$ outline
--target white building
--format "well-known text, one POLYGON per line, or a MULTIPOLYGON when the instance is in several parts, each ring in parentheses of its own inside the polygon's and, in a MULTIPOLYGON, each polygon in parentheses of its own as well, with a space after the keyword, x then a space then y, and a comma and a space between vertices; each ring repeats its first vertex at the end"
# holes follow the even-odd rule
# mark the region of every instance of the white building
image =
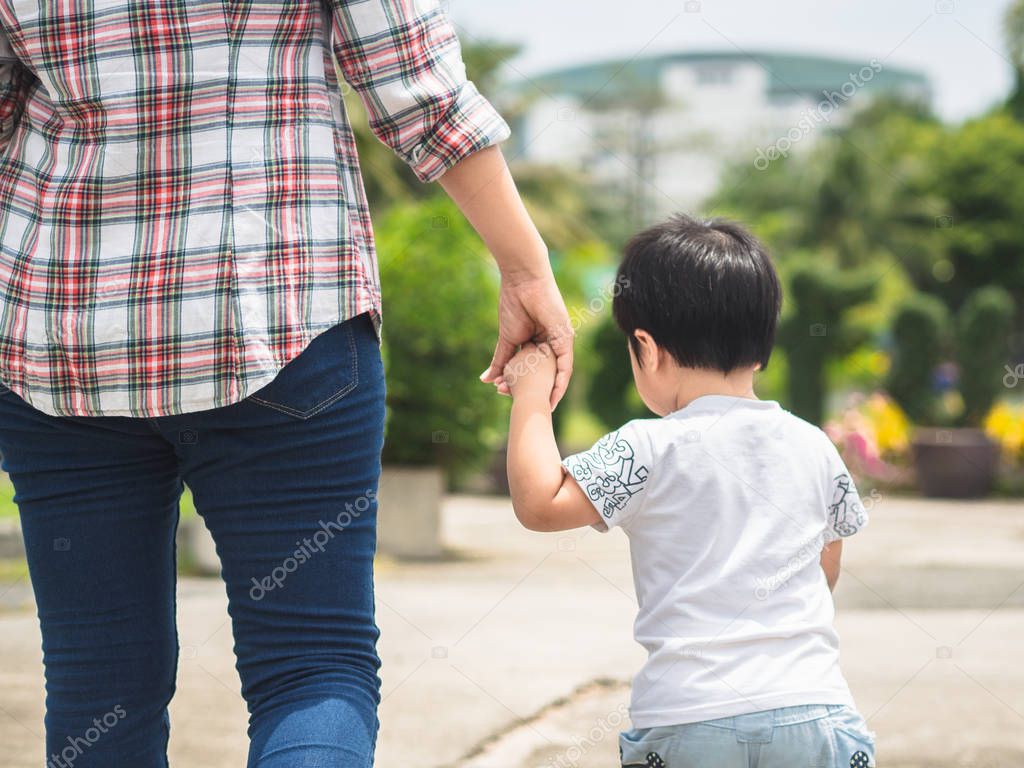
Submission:
POLYGON ((523 79, 506 88, 503 99, 507 112, 516 116, 510 155, 520 161, 557 164, 581 170, 603 187, 619 191, 634 207, 633 216, 644 221, 675 210, 692 210, 717 189, 724 165, 748 158, 753 171, 759 171, 782 155, 808 147, 831 126, 839 124, 855 107, 882 93, 893 93, 928 104, 932 96, 926 76, 873 61, 859 62, 807 55, 727 52, 706 52, 656 56, 575 66, 523 79))

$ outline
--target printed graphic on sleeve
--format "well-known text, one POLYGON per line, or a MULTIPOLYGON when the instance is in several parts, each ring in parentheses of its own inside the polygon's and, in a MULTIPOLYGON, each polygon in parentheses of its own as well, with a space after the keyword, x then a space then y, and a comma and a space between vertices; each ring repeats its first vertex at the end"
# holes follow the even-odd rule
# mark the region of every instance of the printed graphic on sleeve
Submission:
POLYGON ((591 450, 569 458, 566 465, 573 477, 596 506, 600 504, 601 515, 610 519, 615 513, 623 510, 631 497, 643 489, 648 478, 648 468, 636 461, 634 447, 617 431, 607 435, 597 442, 591 450))
POLYGON ((864 511, 849 474, 843 473, 834 478, 834 486, 832 500, 829 510, 829 517, 832 528, 838 534, 843 537, 849 536, 855 533, 864 525, 865 519, 864 511))

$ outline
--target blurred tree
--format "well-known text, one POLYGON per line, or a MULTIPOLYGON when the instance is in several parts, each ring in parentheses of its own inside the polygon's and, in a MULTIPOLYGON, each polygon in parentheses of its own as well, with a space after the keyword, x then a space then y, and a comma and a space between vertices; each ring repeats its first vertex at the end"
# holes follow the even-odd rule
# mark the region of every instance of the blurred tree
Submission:
POLYGON ((605 240, 605 233, 602 227, 603 210, 598 207, 593 195, 588 193, 583 178, 569 170, 549 165, 529 165, 515 162, 514 173, 517 186, 531 217, 537 226, 550 250, 555 254, 573 250, 583 243, 597 243, 605 240))
POLYGON ((711 208, 736 216, 754 227, 782 263, 802 251, 812 251, 841 269, 881 263, 894 264, 905 259, 924 261, 934 256, 937 245, 936 219, 946 212, 943 199, 930 190, 934 184, 932 169, 942 135, 942 126, 918 103, 885 97, 854 113, 847 124, 821 136, 813 147, 776 160, 760 171, 747 162, 728 171, 718 194, 711 200, 711 208))
POLYGON ((806 240, 805 234, 807 213, 814 203, 818 173, 813 163, 799 156, 770 163, 762 171, 747 160, 725 167, 718 191, 707 203, 708 211, 716 215, 736 218, 754 229, 759 237, 770 247, 778 260, 785 260, 787 256, 801 248, 806 240))
POLYGON ((936 192, 946 200, 947 218, 940 219, 941 247, 927 264, 910 262, 913 277, 920 288, 937 295, 955 312, 977 289, 989 285, 1001 285, 1008 290, 1018 309, 1018 330, 1021 326, 1019 312, 1024 303, 1024 189, 1024 125, 1003 114, 996 113, 968 123, 950 132, 935 160, 936 192))
POLYGON ((584 239, 562 250, 553 250, 551 254, 552 267, 570 315, 570 321, 576 334, 574 374, 563 402, 553 413, 553 423, 556 435, 562 437, 568 412, 573 403, 579 403, 581 383, 585 389, 584 381, 590 357, 595 353, 590 343, 597 318, 609 306, 611 297, 603 278, 612 260, 610 249, 600 240, 584 239))
POLYGON ((497 332, 498 279, 492 261, 476 234, 448 198, 441 197, 393 206, 379 221, 384 323, 384 350, 388 374, 386 462, 401 464, 431 464, 443 466, 453 480, 485 462, 504 434, 508 402, 477 379, 491 357, 497 332))
POLYGON ((631 172, 627 183, 605 187, 617 200, 617 206, 623 213, 619 219, 632 233, 649 224, 652 191, 650 185, 655 176, 654 162, 668 148, 656 139, 654 124, 656 113, 667 105, 664 90, 659 84, 639 77, 633 72, 620 72, 614 88, 601 88, 588 99, 586 107, 604 115, 594 128, 598 154, 604 159, 610 156, 618 162, 627 164, 631 172))
POLYGON ((893 346, 893 358, 886 382, 888 392, 914 423, 921 424, 935 424, 938 414, 934 374, 945 353, 945 340, 949 324, 949 314, 944 304, 935 297, 921 293, 914 293, 905 300, 897 312, 892 328, 893 346))
POLYGON ((783 319, 778 332, 778 345, 785 351, 789 369, 788 390, 788 406, 795 414, 813 423, 820 424, 824 422, 826 393, 826 368, 830 359, 847 354, 867 339, 866 331, 848 320, 849 309, 872 299, 878 276, 864 271, 836 270, 819 261, 808 261, 793 270, 790 277, 789 298, 789 311, 783 319))
MULTIPOLYGON (((819 140, 812 149, 779 159, 757 174, 749 166, 732 169, 713 205, 746 220, 771 245, 786 278, 803 252, 815 252, 822 263, 841 271, 873 264, 884 270, 884 284, 878 294, 887 305, 886 310, 867 313, 859 309, 853 314, 872 317, 876 336, 886 334, 886 316, 896 313, 907 293, 899 274, 905 274, 917 289, 936 297, 955 315, 981 289, 994 284, 1006 288, 1014 307, 1016 331, 1024 330, 1024 212, 1024 176, 1016 171, 1024 164, 1024 124, 999 111, 952 129, 944 126, 919 104, 880 100, 854 114, 848 123, 819 140)), ((1024 0, 1019 1, 1007 27, 1018 29, 1015 60, 1021 62, 1024 35, 1024 0)), ((802 375, 799 354, 792 361, 792 378, 802 375)), ((895 361, 894 382, 909 373, 895 361)), ((1019 333, 1017 355, 1022 353, 1024 334, 1019 333)), ((817 399, 810 391, 796 396, 817 399)))
POLYGON ((864 262, 872 253, 875 247, 871 228, 864 225, 876 217, 874 208, 876 196, 870 193, 880 173, 870 165, 871 162, 851 140, 837 140, 833 139, 824 160, 817 186, 817 194, 812 197, 806 216, 804 237, 807 243, 814 242, 832 252, 838 265, 848 267, 864 262))
POLYGON ((968 297, 957 318, 957 340, 959 364, 959 387, 964 406, 961 423, 968 426, 979 427, 995 402, 1002 387, 1003 366, 1008 358, 1008 339, 1014 316, 1014 303, 1009 293, 999 286, 987 286, 976 291, 968 297))
POLYGON ((807 215, 802 246, 816 248, 826 248, 841 268, 881 262, 891 263, 908 258, 922 258, 935 252, 935 218, 943 213, 943 200, 931 191, 932 181, 929 161, 942 134, 941 127, 918 103, 884 98, 855 113, 848 126, 839 130, 819 147, 820 157, 812 158, 818 171, 815 196, 807 215))
POLYGON ((594 353, 586 401, 589 409, 607 429, 614 429, 633 419, 652 416, 635 391, 627 342, 609 312, 595 329, 591 343, 594 353))

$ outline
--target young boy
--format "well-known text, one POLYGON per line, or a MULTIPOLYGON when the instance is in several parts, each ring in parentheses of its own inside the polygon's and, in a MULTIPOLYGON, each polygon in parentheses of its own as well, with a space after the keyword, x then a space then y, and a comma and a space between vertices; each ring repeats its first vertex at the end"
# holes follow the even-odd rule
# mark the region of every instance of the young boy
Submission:
POLYGON ((781 301, 781 287, 767 252, 755 238, 737 224, 677 216, 634 237, 619 269, 613 316, 627 339, 636 387, 646 406, 661 418, 633 420, 600 440, 591 450, 561 460, 554 437, 548 400, 555 374, 554 359, 546 345, 524 347, 505 369, 502 382, 513 396, 507 469, 515 513, 527 529, 552 532, 590 525, 602 531, 618 526, 628 535, 638 604, 634 635, 650 656, 634 680, 630 713, 634 729, 620 736, 622 765, 658 768, 866 768, 874 765, 874 737, 856 710, 839 666, 831 591, 838 577, 842 539, 867 525, 867 516, 845 466, 829 439, 817 428, 753 394, 753 376, 769 362, 781 301))

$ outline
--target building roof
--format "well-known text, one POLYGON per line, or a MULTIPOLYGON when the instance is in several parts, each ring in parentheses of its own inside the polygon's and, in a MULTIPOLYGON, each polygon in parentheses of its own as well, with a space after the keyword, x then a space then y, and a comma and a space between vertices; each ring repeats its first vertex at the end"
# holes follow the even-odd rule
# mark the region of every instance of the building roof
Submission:
MULTIPOLYGON (((705 51, 654 55, 629 59, 608 60, 546 71, 514 83, 512 87, 521 93, 538 89, 555 94, 575 96, 588 99, 600 91, 603 98, 613 99, 618 95, 634 92, 637 87, 656 83, 662 70, 673 64, 728 64, 757 63, 769 74, 768 96, 805 95, 821 96, 822 91, 837 90, 865 67, 872 68, 871 60, 856 60, 804 54, 766 52, 705 51)), ((868 90, 914 90, 930 95, 930 85, 927 77, 920 72, 883 65, 865 85, 868 90)))

